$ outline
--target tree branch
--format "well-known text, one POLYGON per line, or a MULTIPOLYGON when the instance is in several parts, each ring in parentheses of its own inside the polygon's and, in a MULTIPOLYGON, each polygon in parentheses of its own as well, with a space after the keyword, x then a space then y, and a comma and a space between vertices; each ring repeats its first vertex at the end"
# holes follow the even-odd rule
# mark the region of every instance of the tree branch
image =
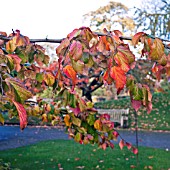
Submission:
MULTIPOLYGON (((30 42, 33 43, 40 42, 55 43, 61 43, 64 38, 60 39, 50 39, 47 38, 43 39, 30 39, 30 42)), ((12 39, 12 37, 7 37, 3 35, 0 35, 0 39, 3 40, 8 41, 12 39)), ((121 36, 120 39, 123 40, 130 40, 131 42, 132 38, 132 37, 121 36)), ((107 36, 107 34, 96 32, 94 33, 97 34, 99 36, 107 36)), ((164 39, 158 37, 161 41, 168 42, 170 42, 170 40, 164 39)), ((164 43, 165 48, 170 49, 170 47, 165 44, 164 43)), ((150 37, 154 39, 157 37, 151 36, 150 37)))

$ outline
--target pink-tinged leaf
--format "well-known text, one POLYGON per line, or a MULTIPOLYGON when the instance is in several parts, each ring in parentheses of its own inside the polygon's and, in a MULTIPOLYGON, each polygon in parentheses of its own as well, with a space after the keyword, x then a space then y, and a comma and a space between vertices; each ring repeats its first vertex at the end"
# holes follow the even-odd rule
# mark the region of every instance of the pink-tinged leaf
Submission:
POLYGON ((87 137, 89 140, 93 140, 94 138, 92 135, 88 134, 87 137))
POLYGON ((142 104, 142 102, 138 100, 132 100, 132 106, 135 110, 137 112, 141 106, 142 104))
POLYGON ((147 35, 143 32, 139 32, 135 34, 132 38, 132 42, 135 47, 137 43, 138 44, 139 41, 142 36, 147 35))
POLYGON ((132 151, 134 154, 138 154, 138 149, 133 147, 132 150, 132 151))
POLYGON ((122 150, 125 145, 124 141, 122 140, 120 140, 119 145, 120 149, 122 150))
POLYGON ((76 78, 77 80, 76 76, 76 72, 75 71, 71 65, 68 65, 64 67, 63 70, 63 71, 66 75, 66 76, 72 80, 74 86, 76 83, 76 78))
POLYGON ((101 119, 110 120, 110 115, 106 113, 104 115, 103 113, 100 117, 101 119))
POLYGON ((78 115, 81 111, 79 107, 75 108, 70 108, 72 107, 68 108, 73 112, 75 116, 79 116, 78 115))
POLYGON ((70 41, 71 40, 76 37, 80 35, 81 31, 82 30, 76 29, 74 29, 71 33, 67 35, 67 37, 70 41))
POLYGON ((150 101, 147 106, 147 113, 149 114, 152 110, 152 103, 150 101))
POLYGON ((129 150, 130 148, 131 150, 132 146, 130 143, 126 142, 126 145, 129 150))
POLYGON ((20 129, 23 130, 27 125, 27 114, 25 109, 23 105, 15 101, 13 101, 14 105, 15 105, 19 115, 20 123, 20 129))
POLYGON ((66 38, 63 40, 62 41, 58 47, 56 49, 56 54, 61 55, 62 50, 68 47, 70 43, 71 42, 67 39, 69 38, 66 38))
POLYGON ((21 69, 21 68, 20 64, 22 60, 21 61, 21 57, 20 59, 17 55, 11 54, 10 53, 7 57, 9 58, 10 57, 13 59, 14 63, 14 68, 18 73, 21 69))
POLYGON ((116 84, 117 91, 118 95, 120 92, 124 87, 126 83, 126 77, 125 73, 121 68, 117 66, 113 66, 110 71, 110 76, 114 79, 116 84))
POLYGON ((113 134, 116 138, 120 135, 119 134, 117 131, 114 131, 113 134))
POLYGON ((72 58, 76 61, 78 61, 82 56, 82 44, 78 41, 73 41, 71 45, 69 50, 70 52, 70 57, 72 58))
POLYGON ((101 146, 103 150, 106 150, 107 146, 107 144, 105 143, 103 143, 102 146, 101 146))

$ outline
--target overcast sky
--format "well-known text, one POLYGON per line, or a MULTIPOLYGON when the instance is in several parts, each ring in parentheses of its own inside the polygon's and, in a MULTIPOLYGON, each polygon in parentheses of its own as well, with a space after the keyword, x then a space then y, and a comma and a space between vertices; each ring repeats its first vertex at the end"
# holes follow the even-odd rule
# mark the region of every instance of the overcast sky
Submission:
MULTIPOLYGON (((27 36, 30 38, 46 38, 48 35, 48 38, 63 38, 75 28, 80 28, 78 27, 84 26, 82 22, 82 15, 87 13, 93 10, 95 10, 102 6, 106 5, 110 0, 47 0, 3 0, 0 4, 1 5, 0 16, 0 31, 4 31, 8 33, 8 34, 12 32, 12 29, 16 30, 16 28, 20 30, 22 34, 27 36)), ((142 0, 115 0, 121 2, 130 7, 132 7, 136 4, 142 0)))

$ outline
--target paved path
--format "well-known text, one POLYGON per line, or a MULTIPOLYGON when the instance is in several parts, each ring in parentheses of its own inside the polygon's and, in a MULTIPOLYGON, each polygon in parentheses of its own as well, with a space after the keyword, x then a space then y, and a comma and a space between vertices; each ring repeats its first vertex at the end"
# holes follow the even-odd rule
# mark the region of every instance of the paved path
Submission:
MULTIPOLYGON (((40 141, 50 140, 59 139, 64 139, 68 140, 69 139, 67 133, 66 135, 63 129, 59 129, 52 127, 27 127, 24 131, 20 131, 20 130, 19 126, 0 126, 0 150, 3 150, 11 148, 15 148, 31 144, 36 143, 40 141)), ((139 145, 142 146, 146 146, 156 148, 169 149, 170 151, 170 133, 156 132, 151 132, 139 131, 139 145)), ((119 132, 124 139, 129 142, 133 144, 135 144, 135 133, 134 131, 120 130, 119 132)))

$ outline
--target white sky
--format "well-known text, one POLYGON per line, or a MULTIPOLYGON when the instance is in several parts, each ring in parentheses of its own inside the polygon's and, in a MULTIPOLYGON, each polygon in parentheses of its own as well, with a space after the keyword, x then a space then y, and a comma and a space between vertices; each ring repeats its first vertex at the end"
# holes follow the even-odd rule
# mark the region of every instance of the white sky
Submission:
MULTIPOLYGON (((47 35, 49 39, 50 38, 63 38, 75 28, 80 28, 78 27, 84 26, 82 22, 82 15, 97 9, 101 6, 106 5, 110 0, 47 0, 2 0, 0 4, 1 8, 0 13, 0 31, 8 32, 8 34, 12 32, 12 29, 16 30, 16 28, 20 30, 22 34, 27 36, 30 38, 46 38, 47 35)), ((115 0, 126 4, 124 5, 131 7, 142 0, 115 0)))

